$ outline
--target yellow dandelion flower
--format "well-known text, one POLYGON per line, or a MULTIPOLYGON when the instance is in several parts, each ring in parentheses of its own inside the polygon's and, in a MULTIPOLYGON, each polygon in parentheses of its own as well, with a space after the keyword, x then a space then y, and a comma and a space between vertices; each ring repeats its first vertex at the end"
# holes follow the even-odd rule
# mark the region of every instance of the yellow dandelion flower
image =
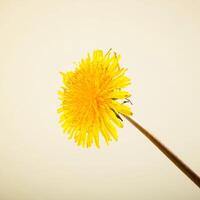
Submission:
POLYGON ((91 147, 94 141, 96 147, 100 147, 99 140, 100 133, 106 141, 107 145, 112 139, 117 140, 118 136, 115 125, 122 128, 123 126, 122 121, 119 114, 121 114, 128 116, 132 115, 130 108, 121 101, 131 96, 130 93, 122 89, 130 84, 130 79, 125 76, 126 69, 119 65, 120 56, 110 50, 106 54, 101 50, 95 50, 92 55, 88 54, 88 56, 79 63, 74 71, 69 71, 65 73, 61 73, 62 75, 64 85, 58 93, 61 101, 61 107, 57 110, 60 114, 60 123, 64 130, 68 134, 70 139, 74 138, 75 142, 79 145, 86 147, 91 147))

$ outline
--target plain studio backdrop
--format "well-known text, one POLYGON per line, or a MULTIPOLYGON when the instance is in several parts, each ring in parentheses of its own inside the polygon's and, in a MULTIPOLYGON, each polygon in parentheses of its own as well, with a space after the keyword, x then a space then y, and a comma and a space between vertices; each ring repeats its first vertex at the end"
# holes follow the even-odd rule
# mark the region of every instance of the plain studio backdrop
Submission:
POLYGON ((107 200, 130 200, 134 199, 141 200, 173 200, 177 199, 186 200, 195 200, 200 199, 200 192, 198 188, 140 133, 124 119, 124 129, 118 129, 119 135, 119 141, 111 143, 108 147, 101 140, 101 149, 82 149, 67 139, 58 123, 57 109, 59 105, 57 92, 62 84, 59 72, 68 70, 73 68, 73 63, 77 62, 88 53, 98 48, 106 51, 110 48, 122 55, 121 65, 128 68, 128 75, 132 80, 132 84, 128 89, 132 94, 132 109, 134 113, 133 117, 160 139, 195 171, 200 175, 200 27, 200 1, 190 0, 186 1, 150 0, 135 1, 119 0, 103 0, 99 1, 79 0, 52 1, 16 0, 0 0, 0 7, 0 107, 1 128, 0 133, 0 200, 107 200))

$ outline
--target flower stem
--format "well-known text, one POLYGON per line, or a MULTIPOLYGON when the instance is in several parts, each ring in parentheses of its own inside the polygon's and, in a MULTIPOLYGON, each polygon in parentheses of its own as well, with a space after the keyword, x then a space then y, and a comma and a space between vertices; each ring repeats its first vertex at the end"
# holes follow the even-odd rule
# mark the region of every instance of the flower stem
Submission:
POLYGON ((139 124, 136 121, 129 117, 124 115, 125 118, 140 131, 158 148, 165 154, 168 158, 169 159, 189 178, 200 188, 200 177, 191 169, 182 161, 170 150, 156 138, 148 131, 139 124))

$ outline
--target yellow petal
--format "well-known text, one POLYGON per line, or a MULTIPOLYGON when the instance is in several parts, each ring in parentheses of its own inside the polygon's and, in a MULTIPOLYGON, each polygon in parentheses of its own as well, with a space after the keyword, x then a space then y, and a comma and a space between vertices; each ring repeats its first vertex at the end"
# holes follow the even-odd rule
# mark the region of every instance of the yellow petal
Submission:
POLYGON ((123 105, 115 101, 112 101, 112 107, 115 111, 128 116, 132 115, 131 109, 127 106, 125 105, 123 105))
POLYGON ((102 135, 104 138, 107 144, 108 144, 111 139, 109 135, 109 133, 103 122, 104 121, 101 121, 100 126, 100 130, 102 134, 102 135))
POLYGON ((116 129, 115 128, 111 123, 111 122, 104 119, 104 123, 106 128, 107 128, 109 132, 116 141, 118 139, 118 135, 116 129))
POLYGON ((131 96, 132 95, 128 92, 120 90, 116 91, 114 91, 112 92, 110 97, 112 98, 121 99, 127 98, 131 96))

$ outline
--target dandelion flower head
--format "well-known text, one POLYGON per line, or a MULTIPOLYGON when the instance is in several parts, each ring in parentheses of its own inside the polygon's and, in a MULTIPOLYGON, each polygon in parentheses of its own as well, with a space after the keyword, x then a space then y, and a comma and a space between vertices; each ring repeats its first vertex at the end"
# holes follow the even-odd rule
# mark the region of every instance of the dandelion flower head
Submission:
POLYGON ((130 84, 130 79, 124 73, 128 70, 119 65, 120 56, 110 50, 106 54, 101 50, 95 50, 92 55, 88 54, 86 58, 81 60, 73 71, 62 72, 63 84, 60 91, 58 92, 61 105, 58 111, 60 114, 60 123, 64 131, 69 135, 69 139, 73 138, 75 142, 83 147, 90 147, 94 144, 98 147, 100 147, 100 135, 102 136, 107 144, 112 140, 118 140, 118 134, 115 126, 122 128, 123 126, 122 120, 120 114, 128 116, 132 115, 130 108, 126 105, 124 103, 127 98, 131 96, 129 92, 125 91, 124 88, 130 84))

